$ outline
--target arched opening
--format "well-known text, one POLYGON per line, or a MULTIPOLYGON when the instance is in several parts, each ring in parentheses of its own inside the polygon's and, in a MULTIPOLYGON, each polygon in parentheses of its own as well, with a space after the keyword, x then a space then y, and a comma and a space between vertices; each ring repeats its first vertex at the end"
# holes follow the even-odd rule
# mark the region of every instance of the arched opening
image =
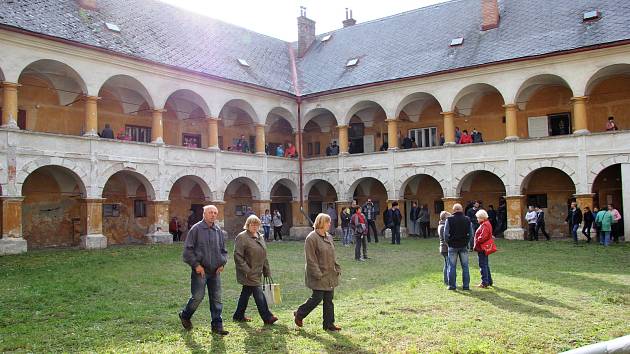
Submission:
POLYGON ((153 103, 147 90, 141 82, 131 76, 123 75, 117 75, 108 79, 102 86, 99 91, 98 113, 99 117, 98 122, 98 127, 99 133, 108 124, 114 132, 116 138, 122 140, 151 143, 152 116, 153 103))
POLYGON ((201 96, 190 90, 183 89, 175 91, 170 95, 165 104, 166 111, 163 115, 164 135, 163 139, 166 145, 181 146, 192 148, 200 148, 209 146, 209 124, 207 118, 209 114, 209 110, 205 102, 201 96))
POLYGON ((227 102, 221 110, 219 114, 220 119, 218 124, 219 134, 219 146, 221 150, 245 153, 255 153, 256 139, 255 124, 256 120, 256 116, 253 109, 249 103, 240 99, 235 99, 227 102))
POLYGON ((603 68, 594 75, 589 82, 586 93, 588 97, 587 112, 588 120, 588 130, 595 132, 605 131, 609 128, 607 125, 609 117, 612 117, 618 129, 630 129, 630 64, 619 64, 603 68))
POLYGON ((518 133, 520 137, 541 137, 563 135, 567 135, 572 133, 572 116, 571 112, 572 108, 571 99, 573 94, 569 86, 564 79, 555 75, 544 74, 536 76, 529 79, 524 82, 518 92, 516 98, 516 103, 519 108, 517 115, 518 133))
POLYGON ((308 112, 305 116, 304 120, 303 137, 303 143, 302 150, 305 157, 312 157, 325 156, 327 147, 333 144, 338 146, 338 132, 336 132, 337 120, 332 112, 323 108, 318 108, 308 112))
POLYGON ((443 190, 440 184, 434 177, 424 174, 420 174, 412 177, 405 182, 402 187, 403 193, 403 198, 405 201, 405 209, 408 210, 404 217, 410 227, 409 233, 419 235, 418 233, 412 233, 412 231, 418 231, 409 222, 412 202, 416 202, 419 208, 423 206, 428 210, 430 219, 430 229, 436 229, 439 221, 439 213, 445 208, 442 199, 444 197, 443 190))
POLYGON ((488 209, 491 205, 496 209, 500 203, 502 198, 506 195, 506 190, 503 181, 497 176, 490 172, 481 170, 483 171, 475 171, 468 174, 462 178, 458 187, 458 193, 461 198, 463 206, 466 212, 475 203, 473 202, 478 201, 483 209, 488 209))
POLYGON ((292 182, 285 180, 281 180, 274 185, 271 190, 271 200, 270 211, 279 210, 283 220, 282 235, 288 235, 290 229, 293 225, 293 218, 291 204, 293 201, 293 194, 291 190, 294 187, 292 182))
MULTIPOLYGON (((439 103, 435 97, 427 93, 415 93, 406 97, 400 104, 397 117, 399 121, 398 126, 405 138, 409 138, 405 145, 410 141, 412 147, 424 148, 443 145, 443 119, 440 113, 443 111, 439 103)), ((387 138, 386 134, 382 134, 380 142, 382 149, 387 138)))
MULTIPOLYGON (((594 206, 601 208, 605 208, 608 204, 612 204, 615 209, 623 216, 623 211, 624 207, 623 202, 623 192, 629 193, 628 191, 624 191, 622 185, 622 179, 621 164, 615 164, 606 168, 599 173, 595 179, 592 186, 592 192, 595 194, 594 199, 594 206)), ((623 219, 613 226, 613 234, 615 233, 620 236, 624 233, 624 222, 628 222, 623 219)))
POLYGON ((456 141, 458 136, 466 133, 471 136, 470 142, 484 142, 504 140, 506 135, 504 118, 505 112, 503 106, 505 104, 504 99, 500 92, 494 87, 488 84, 478 83, 466 87, 459 92, 454 101, 454 112, 456 112, 455 124, 456 130, 456 141))
POLYGON ((387 126, 385 120, 387 119, 385 111, 378 103, 371 101, 363 101, 354 105, 350 110, 347 116, 348 120, 348 151, 350 154, 363 153, 368 153, 378 151, 382 145, 383 137, 387 138, 387 126), (379 136, 382 144, 378 145, 379 136))
POLYGON ((169 232, 175 233, 175 240, 184 240, 187 232, 192 226, 203 218, 203 206, 207 204, 211 197, 209 188, 203 179, 196 176, 185 176, 178 179, 173 185, 169 193, 169 232), (171 226, 176 226, 172 231, 171 226))
POLYGON ((259 192, 255 182, 248 178, 244 177, 239 177, 229 183, 226 188, 224 197, 225 203, 224 229, 230 238, 233 238, 242 231, 247 217, 248 209, 254 210, 253 200, 259 199, 259 192))
MULTIPOLYGON (((384 226, 381 213, 386 209, 387 205, 388 197, 386 189, 380 180, 370 177, 366 177, 354 182, 349 190, 352 192, 352 199, 357 201, 358 206, 364 206, 369 198, 375 206, 376 222, 377 230, 380 231, 384 226)), ((401 213, 404 212, 401 205, 401 213)))
POLYGON ((103 234, 108 238, 108 244, 133 244, 145 242, 145 235, 149 232, 150 220, 149 215, 150 201, 154 199, 154 191, 149 181, 142 174, 125 170, 114 173, 106 182, 102 192, 103 204, 103 234))
POLYGON ((66 64, 53 60, 39 60, 30 64, 21 72, 18 81, 21 86, 18 87, 18 113, 17 122, 20 129, 35 131, 69 135, 81 135, 85 131, 84 122, 84 112, 85 104, 82 99, 87 91, 85 84, 77 72, 66 64))
POLYGON ((312 182, 310 189, 308 189, 308 195, 307 199, 308 203, 308 215, 311 221, 314 221, 317 215, 326 211, 328 204, 333 203, 333 206, 337 199, 337 193, 334 187, 326 181, 322 180, 317 180, 312 182))
POLYGON ((81 180, 73 171, 61 166, 44 166, 35 170, 27 177, 22 186, 22 194, 24 198, 22 206, 22 220, 23 236, 27 243, 29 248, 78 246, 82 232, 81 225, 82 212, 81 207, 82 200, 85 196, 85 188, 81 180))
MULTIPOLYGON (((268 155, 280 157, 287 156, 287 150, 291 151, 292 150, 291 146, 295 146, 296 142, 294 131, 291 121, 293 120, 290 112, 283 108, 277 107, 271 110, 266 119, 265 129, 266 139, 266 152, 268 155)), ((294 148, 298 154, 297 147, 294 148)))
POLYGON ((526 196, 526 207, 530 205, 540 207, 545 213, 545 223, 547 232, 552 236, 569 236, 569 231, 564 221, 571 201, 575 200, 574 196, 576 189, 572 180, 566 173, 559 169, 550 167, 544 167, 532 171, 524 180, 522 184, 522 194, 526 196))

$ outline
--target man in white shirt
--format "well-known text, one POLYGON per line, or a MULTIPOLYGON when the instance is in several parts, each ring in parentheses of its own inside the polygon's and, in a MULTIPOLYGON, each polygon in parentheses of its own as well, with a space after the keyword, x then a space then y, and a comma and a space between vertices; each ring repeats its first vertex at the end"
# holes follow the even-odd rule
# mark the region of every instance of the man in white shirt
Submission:
POLYGON ((537 214, 533 206, 530 205, 528 211, 525 216, 525 218, 528 223, 528 235, 529 241, 538 240, 538 236, 536 232, 537 214))

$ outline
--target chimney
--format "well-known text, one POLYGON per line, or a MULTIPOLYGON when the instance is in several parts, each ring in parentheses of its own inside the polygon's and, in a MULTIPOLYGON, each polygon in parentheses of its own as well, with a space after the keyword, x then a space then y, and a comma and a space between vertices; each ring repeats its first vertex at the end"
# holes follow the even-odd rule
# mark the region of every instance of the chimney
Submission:
POLYGON ((343 28, 344 28, 352 26, 356 24, 356 20, 352 18, 352 10, 349 10, 347 7, 346 10, 346 18, 343 22, 342 20, 343 28))
POLYGON ((482 25, 481 27, 482 31, 493 29, 498 27, 499 23, 499 9, 497 0, 481 0, 482 14, 482 25))
POLYGON ((300 5, 300 16, 297 18, 298 22, 298 57, 303 57, 315 39, 315 21, 312 20, 306 17, 306 8, 300 5))
POLYGON ((97 0, 77 0, 79 7, 85 10, 90 10, 94 11, 97 10, 98 6, 97 4, 97 0))

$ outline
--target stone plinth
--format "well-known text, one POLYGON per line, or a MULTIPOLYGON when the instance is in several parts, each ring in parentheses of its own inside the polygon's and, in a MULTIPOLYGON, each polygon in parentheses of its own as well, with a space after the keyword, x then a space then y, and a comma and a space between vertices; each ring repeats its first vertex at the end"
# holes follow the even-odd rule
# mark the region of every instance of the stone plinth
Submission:
POLYGON ((168 225, 169 207, 170 201, 154 201, 149 204, 148 215, 150 222, 149 233, 146 235, 148 243, 173 244, 173 237, 168 231, 168 225))
POLYGON ((507 212, 508 226, 504 233, 504 238, 512 240, 525 240, 525 229, 523 228, 524 222, 523 222, 525 211, 525 196, 521 195, 517 195, 513 196, 505 196, 507 212))
POLYGON ((107 237, 102 234, 102 204, 105 199, 84 199, 81 206, 82 210, 82 219, 81 217, 83 235, 81 237, 80 247, 84 249, 98 249, 107 247, 107 237))
POLYGON ((4 255, 19 254, 27 252, 27 241, 22 238, 2 238, 0 241, 0 256, 4 255))
POLYGON ((93 249, 102 249, 107 247, 107 237, 102 234, 90 234, 81 236, 80 248, 89 250, 93 249))

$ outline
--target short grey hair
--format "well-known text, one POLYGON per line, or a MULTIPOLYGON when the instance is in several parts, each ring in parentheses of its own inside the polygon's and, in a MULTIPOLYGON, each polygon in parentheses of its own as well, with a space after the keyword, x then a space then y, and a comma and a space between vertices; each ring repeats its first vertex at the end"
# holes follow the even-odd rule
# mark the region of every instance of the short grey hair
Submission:
POLYGON ((480 219, 486 220, 488 219, 488 215, 486 211, 482 209, 480 209, 480 210, 476 212, 475 216, 480 219))
POLYGON ((453 212, 463 212, 463 208, 461 204, 459 203, 455 203, 453 206, 453 212))

